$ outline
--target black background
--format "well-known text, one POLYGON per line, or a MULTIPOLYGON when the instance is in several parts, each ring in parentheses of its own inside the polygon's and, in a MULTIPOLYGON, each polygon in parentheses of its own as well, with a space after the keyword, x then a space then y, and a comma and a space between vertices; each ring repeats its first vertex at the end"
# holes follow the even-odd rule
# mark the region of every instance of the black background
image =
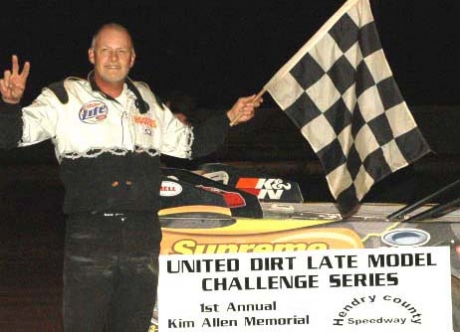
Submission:
MULTIPOLYGON (((248 0, 244 1, 202 0, 132 0, 22 1, 2 1, 0 16, 0 69, 9 68, 11 54, 18 54, 21 60, 30 60, 32 67, 26 98, 34 98, 43 86, 70 75, 85 76, 90 69, 87 52, 93 33, 104 23, 117 22, 126 26, 133 34, 137 52, 137 63, 131 74, 134 79, 146 81, 157 94, 164 95, 174 90, 183 90, 195 96, 203 107, 227 107, 239 96, 257 93, 281 66, 310 38, 344 2, 335 0, 248 0)), ((445 104, 459 104, 457 81, 459 70, 458 44, 460 35, 458 24, 460 4, 457 0, 425 1, 406 0, 370 0, 385 52, 404 97, 409 105, 445 104)))

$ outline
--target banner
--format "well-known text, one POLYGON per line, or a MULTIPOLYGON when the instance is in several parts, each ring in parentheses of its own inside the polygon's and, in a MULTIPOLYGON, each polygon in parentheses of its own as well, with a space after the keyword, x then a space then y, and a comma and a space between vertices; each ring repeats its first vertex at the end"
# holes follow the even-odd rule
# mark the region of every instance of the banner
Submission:
POLYGON ((249 331, 284 332, 309 331, 339 331, 360 332, 382 331, 452 332, 451 280, 449 247, 419 247, 415 248, 395 248, 302 251, 290 252, 190 255, 161 255, 158 305, 159 325, 162 332, 179 330, 232 332, 249 331))

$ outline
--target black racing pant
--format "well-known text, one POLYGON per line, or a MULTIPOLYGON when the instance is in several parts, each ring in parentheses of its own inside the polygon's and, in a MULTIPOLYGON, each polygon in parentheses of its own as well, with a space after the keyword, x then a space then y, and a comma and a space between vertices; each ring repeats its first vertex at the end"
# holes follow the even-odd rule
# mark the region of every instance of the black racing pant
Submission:
POLYGON ((81 214, 70 216, 67 221, 64 266, 64 293, 63 304, 65 332, 148 332, 156 296, 158 277, 158 257, 160 248, 161 232, 158 217, 152 213, 106 213, 97 215, 81 214))

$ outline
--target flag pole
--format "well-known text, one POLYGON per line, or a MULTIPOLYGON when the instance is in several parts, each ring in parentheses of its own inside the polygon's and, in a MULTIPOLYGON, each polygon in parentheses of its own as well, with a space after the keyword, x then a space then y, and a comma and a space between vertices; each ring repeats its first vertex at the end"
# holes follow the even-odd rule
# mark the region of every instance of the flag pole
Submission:
MULTIPOLYGON (((236 124, 241 117, 242 116, 242 112, 241 112, 231 121, 230 126, 232 127, 236 124)), ((267 91, 265 87, 254 97, 256 98, 252 99, 255 101, 261 98, 263 94, 267 91)))

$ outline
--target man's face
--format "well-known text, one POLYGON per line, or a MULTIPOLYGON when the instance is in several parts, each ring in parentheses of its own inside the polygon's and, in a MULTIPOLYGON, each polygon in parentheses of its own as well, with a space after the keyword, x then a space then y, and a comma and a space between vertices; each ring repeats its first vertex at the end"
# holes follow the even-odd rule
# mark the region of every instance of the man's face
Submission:
POLYGON ((97 37, 94 45, 88 52, 90 62, 94 65, 95 76, 107 83, 123 83, 134 63, 135 58, 135 54, 130 36, 123 30, 111 28, 108 28, 101 31, 97 37))

